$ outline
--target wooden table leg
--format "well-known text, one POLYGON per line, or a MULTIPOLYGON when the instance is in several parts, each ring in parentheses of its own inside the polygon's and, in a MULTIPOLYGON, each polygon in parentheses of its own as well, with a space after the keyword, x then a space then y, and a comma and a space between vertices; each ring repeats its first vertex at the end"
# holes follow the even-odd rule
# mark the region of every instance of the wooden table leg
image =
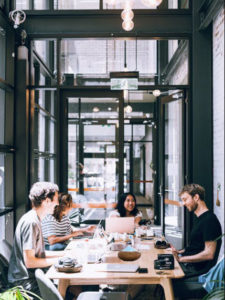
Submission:
POLYGON ((169 278, 164 277, 160 279, 160 285, 163 287, 165 295, 165 299, 168 300, 174 300, 174 293, 173 291, 172 280, 169 278))
POLYGON ((66 279, 59 279, 58 288, 58 289, 60 293, 63 298, 64 299, 65 299, 66 291, 69 285, 70 281, 66 279))

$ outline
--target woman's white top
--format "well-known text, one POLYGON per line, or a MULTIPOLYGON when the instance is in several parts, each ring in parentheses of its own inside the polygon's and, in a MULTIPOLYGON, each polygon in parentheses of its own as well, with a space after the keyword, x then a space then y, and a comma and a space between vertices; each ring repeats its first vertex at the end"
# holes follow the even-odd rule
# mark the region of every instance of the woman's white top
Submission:
MULTIPOLYGON (((113 211, 109 213, 109 217, 120 217, 120 212, 119 214, 118 210, 113 210, 113 211)), ((137 216, 133 216, 136 218, 137 217, 141 217, 142 219, 143 215, 141 211, 138 211, 136 215, 137 216)))

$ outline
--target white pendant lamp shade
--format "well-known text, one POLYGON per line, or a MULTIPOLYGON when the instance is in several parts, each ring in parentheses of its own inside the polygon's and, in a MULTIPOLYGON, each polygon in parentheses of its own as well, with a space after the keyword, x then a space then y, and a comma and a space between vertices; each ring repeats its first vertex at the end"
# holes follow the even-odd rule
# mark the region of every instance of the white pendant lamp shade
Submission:
POLYGON ((152 92, 155 97, 159 97, 161 95, 161 91, 157 89, 156 90, 152 90, 154 91, 152 92))
POLYGON ((131 105, 127 105, 124 109, 127 114, 131 113, 132 112, 132 108, 131 105))
MULTIPOLYGON (((122 4, 123 6, 123 10, 121 14, 121 18, 123 19, 122 28, 126 31, 131 31, 134 27, 134 22, 131 20, 134 18, 134 14, 132 10, 134 2, 134 0, 123 0, 122 4)), ((144 5, 150 8, 154 9, 163 2, 162 1, 162 0, 141 0, 144 5)), ((107 2, 107 3, 115 1, 116 0, 106 0, 107 2)), ((116 1, 120 1, 122 0, 118 0, 116 1)))
POLYGON ((134 15, 133 11, 130 9, 124 9, 121 14, 121 17, 124 21, 128 19, 131 20, 133 19, 134 15))
POLYGON ((131 31, 134 27, 134 22, 131 20, 125 20, 127 21, 123 21, 122 26, 122 28, 126 31, 131 31))

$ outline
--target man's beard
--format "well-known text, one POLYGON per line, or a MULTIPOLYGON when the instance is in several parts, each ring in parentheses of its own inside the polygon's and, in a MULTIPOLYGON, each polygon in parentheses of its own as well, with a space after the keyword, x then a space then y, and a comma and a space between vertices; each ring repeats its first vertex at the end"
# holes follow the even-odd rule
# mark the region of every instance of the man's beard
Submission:
POLYGON ((195 203, 191 211, 194 212, 195 212, 198 207, 198 205, 199 204, 195 203))

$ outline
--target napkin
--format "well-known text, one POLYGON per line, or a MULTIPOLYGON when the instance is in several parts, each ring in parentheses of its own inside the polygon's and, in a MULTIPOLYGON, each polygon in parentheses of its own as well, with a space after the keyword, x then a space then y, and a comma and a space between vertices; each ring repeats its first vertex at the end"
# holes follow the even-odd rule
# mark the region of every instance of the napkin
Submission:
POLYGON ((131 252, 136 252, 137 250, 129 245, 127 247, 122 250, 122 251, 131 252))

